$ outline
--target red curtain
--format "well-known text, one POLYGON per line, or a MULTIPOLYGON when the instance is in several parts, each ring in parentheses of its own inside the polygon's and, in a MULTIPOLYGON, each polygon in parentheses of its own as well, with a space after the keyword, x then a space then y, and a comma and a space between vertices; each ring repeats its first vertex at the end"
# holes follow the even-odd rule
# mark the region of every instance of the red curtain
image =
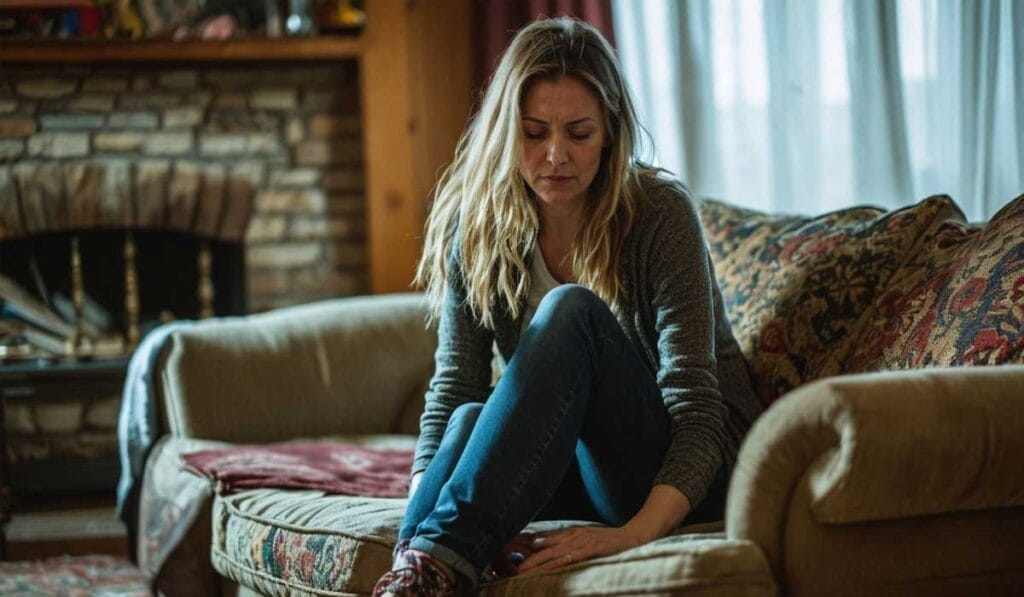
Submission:
POLYGON ((477 0, 475 4, 474 27, 477 38, 475 42, 476 55, 475 82, 477 88, 481 89, 493 71, 500 56, 516 32, 524 26, 539 18, 569 16, 580 18, 594 26, 614 45, 612 21, 611 0, 477 0))

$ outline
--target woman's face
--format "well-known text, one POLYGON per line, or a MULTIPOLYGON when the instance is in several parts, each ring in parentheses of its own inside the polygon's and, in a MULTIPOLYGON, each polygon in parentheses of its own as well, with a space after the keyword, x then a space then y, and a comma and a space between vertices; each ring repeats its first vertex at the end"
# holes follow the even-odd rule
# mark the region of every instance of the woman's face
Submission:
POLYGON ((540 201, 552 206, 583 202, 601 164, 603 148, 608 144, 604 114, 598 99, 588 86, 573 77, 539 79, 528 86, 522 108, 522 145, 519 169, 521 174, 540 201))

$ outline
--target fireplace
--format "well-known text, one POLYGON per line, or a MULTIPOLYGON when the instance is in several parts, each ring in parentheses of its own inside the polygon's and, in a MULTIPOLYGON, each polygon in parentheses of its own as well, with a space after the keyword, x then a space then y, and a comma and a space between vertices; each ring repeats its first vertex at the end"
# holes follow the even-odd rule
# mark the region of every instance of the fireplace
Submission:
MULTIPOLYGON (((357 60, 326 63, 106 65, 0 65, 0 275, 74 328, 77 274, 83 328, 97 338, 128 338, 134 325, 143 333, 162 321, 244 313, 367 291, 366 225, 357 60)), ((7 452, 25 484, 42 490, 70 480, 59 466, 70 463, 93 472, 85 485, 112 489, 116 468, 116 418, 126 353, 120 359, 75 361, 59 356, 38 362, 29 375, 26 362, 0 362, 0 380, 6 401, 7 452), (39 389, 35 399, 25 393, 39 389)))

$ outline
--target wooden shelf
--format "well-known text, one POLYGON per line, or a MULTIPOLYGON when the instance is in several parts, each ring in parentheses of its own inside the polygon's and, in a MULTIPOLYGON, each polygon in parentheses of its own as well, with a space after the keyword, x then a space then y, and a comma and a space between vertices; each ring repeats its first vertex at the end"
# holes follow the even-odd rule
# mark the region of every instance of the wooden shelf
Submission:
POLYGON ((0 63, 65 63, 131 62, 303 61, 308 60, 330 60, 359 57, 362 52, 361 38, 320 36, 303 38, 242 38, 223 41, 191 40, 180 41, 162 40, 116 41, 82 40, 0 42, 0 63))

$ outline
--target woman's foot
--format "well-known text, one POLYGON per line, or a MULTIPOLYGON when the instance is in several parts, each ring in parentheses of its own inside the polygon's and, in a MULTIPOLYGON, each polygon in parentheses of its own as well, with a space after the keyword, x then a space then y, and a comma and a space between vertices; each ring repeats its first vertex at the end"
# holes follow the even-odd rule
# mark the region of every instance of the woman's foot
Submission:
POLYGON ((408 548, 399 543, 395 550, 395 559, 392 569, 381 577, 376 584, 373 591, 374 597, 390 596, 401 597, 450 597, 458 594, 458 582, 456 573, 449 567, 426 553, 408 548))

